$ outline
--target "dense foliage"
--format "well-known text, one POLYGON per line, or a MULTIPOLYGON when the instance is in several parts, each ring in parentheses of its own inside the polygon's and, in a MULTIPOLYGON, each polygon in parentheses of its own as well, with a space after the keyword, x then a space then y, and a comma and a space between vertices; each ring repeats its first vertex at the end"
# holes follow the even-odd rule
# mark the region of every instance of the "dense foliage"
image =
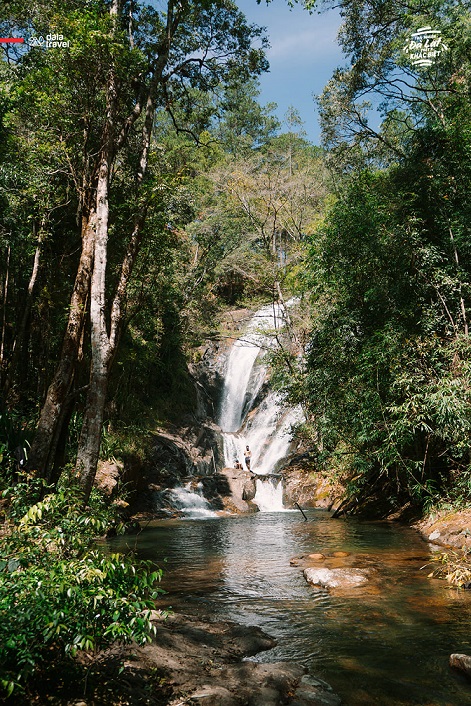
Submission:
MULTIPOLYGON (((0 147, 2 166, 0 173, 0 224, 2 316, 0 342, 0 381, 6 405, 30 419, 32 407, 37 415, 27 465, 51 483, 57 482, 67 457, 76 463, 85 495, 90 492, 96 471, 102 428, 112 409, 121 414, 130 389, 146 388, 151 377, 161 397, 179 397, 192 408, 183 350, 181 310, 186 296, 184 279, 192 254, 181 228, 195 217, 194 174, 204 161, 211 160, 208 129, 246 145, 272 131, 274 124, 254 100, 257 89, 251 80, 266 67, 263 30, 250 25, 232 2, 166 4, 160 11, 141 3, 71 0, 65 3, 32 2, 2 5, 0 23, 4 36, 43 37, 56 30, 68 40, 65 50, 3 44, 0 147), (244 96, 245 121, 234 108, 235 96, 244 96), (72 446, 67 442, 72 419, 78 428, 72 446)), ((128 418, 136 418, 134 408, 126 410, 128 418)))
POLYGON ((67 459, 88 465, 92 478, 98 448, 86 449, 87 439, 97 435, 89 420, 99 419, 98 428, 133 428, 137 415, 145 426, 190 410, 195 395, 187 370, 188 355, 208 336, 218 336, 215 318, 223 306, 302 296, 287 344, 273 357, 277 381, 294 400, 302 403, 308 417, 305 432, 317 447, 319 462, 342 469, 354 497, 382 492, 392 507, 409 499, 428 502, 451 483, 467 488, 469 415, 468 355, 470 134, 468 17, 466 4, 422 2, 349 3, 341 2, 344 24, 339 38, 350 64, 335 74, 320 99, 325 151, 313 147, 305 141, 295 110, 288 117, 286 134, 257 100, 256 73, 265 68, 262 32, 248 25, 232 4, 185 5, 175 16, 171 44, 157 47, 151 36, 164 30, 165 16, 137 4, 130 24, 126 4, 72 3, 63 7, 12 3, 3 15, 5 31, 30 31, 60 24, 74 46, 70 52, 8 52, 2 70, 0 147, 4 164, 0 176, 3 316, 1 336, 2 384, 11 418, 25 413, 3 438, 4 468, 13 463, 14 450, 33 444, 31 463, 53 483, 67 459), (411 31, 426 20, 441 30, 449 48, 428 68, 415 69, 402 49, 411 31), (109 226, 101 245, 107 275, 96 273, 94 294, 87 251, 99 183, 105 186, 109 226), (147 125, 140 102, 148 89, 153 121, 151 147, 140 144, 147 125), (213 47, 206 64, 193 60, 198 42, 213 47), (367 99, 380 103, 382 122, 376 127, 367 99), (41 409, 38 434, 32 434, 31 408, 41 409), (100 176, 98 153, 107 151, 105 177, 100 176), (155 73, 150 57, 162 57, 161 73, 155 73), (57 418, 50 429, 43 421, 57 408, 57 418), (106 316, 93 318, 97 306, 106 316), (101 364, 104 382, 95 377, 101 364), (206 30, 210 16, 214 33, 206 30))
POLYGON ((41 483, 26 477, 2 493, 8 504, 7 523, 0 553, 0 674, 2 690, 7 696, 15 692, 28 691, 31 678, 37 678, 54 663, 70 660, 81 650, 91 651, 101 649, 112 643, 133 641, 143 643, 151 639, 155 629, 150 621, 150 613, 159 590, 156 585, 162 575, 145 562, 136 562, 131 555, 110 554, 96 547, 96 536, 106 533, 115 522, 112 511, 95 491, 86 512, 82 508, 82 494, 73 479, 69 479, 53 493, 41 483))
POLYGON ((345 19, 340 38, 351 65, 337 72, 325 90, 320 102, 329 166, 335 173, 335 201, 312 240, 305 273, 305 293, 310 298, 313 322, 302 386, 286 384, 294 398, 302 399, 310 413, 308 428, 317 445, 318 461, 337 471, 347 485, 350 509, 372 502, 371 511, 384 514, 407 503, 426 507, 449 495, 463 503, 471 498, 470 437, 471 416, 469 319, 471 256, 469 187, 471 183, 469 60, 469 9, 463 3, 371 3, 367 0, 361 3, 341 3, 345 19), (409 34, 423 22, 442 30, 450 49, 429 67, 412 67, 402 52, 409 34), (366 98, 381 102, 382 123, 374 128, 366 98))

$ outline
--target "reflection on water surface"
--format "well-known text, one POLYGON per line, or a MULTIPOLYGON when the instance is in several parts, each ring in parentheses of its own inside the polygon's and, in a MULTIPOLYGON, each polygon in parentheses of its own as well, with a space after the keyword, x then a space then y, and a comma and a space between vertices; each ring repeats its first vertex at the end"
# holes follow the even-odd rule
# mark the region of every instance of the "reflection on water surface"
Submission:
POLYGON ((429 559, 428 547, 412 529, 384 523, 362 523, 354 519, 332 520, 324 511, 309 511, 309 522, 304 522, 299 513, 260 513, 252 516, 203 520, 165 521, 144 531, 137 539, 115 540, 113 546, 137 548, 140 557, 152 559, 165 569, 163 587, 169 592, 164 602, 178 610, 260 626, 278 639, 278 647, 256 656, 259 661, 294 660, 307 666, 312 673, 328 681, 341 696, 346 706, 409 706, 415 704, 426 706, 465 706, 471 703, 471 685, 447 667, 451 652, 471 652, 471 594, 448 589, 443 582, 427 579, 428 570, 420 570, 429 559), (314 552, 329 554, 339 550, 349 552, 349 557, 330 560, 329 566, 361 566, 373 570, 368 586, 353 589, 347 594, 335 595, 306 584, 299 567, 289 565, 291 557, 314 552))

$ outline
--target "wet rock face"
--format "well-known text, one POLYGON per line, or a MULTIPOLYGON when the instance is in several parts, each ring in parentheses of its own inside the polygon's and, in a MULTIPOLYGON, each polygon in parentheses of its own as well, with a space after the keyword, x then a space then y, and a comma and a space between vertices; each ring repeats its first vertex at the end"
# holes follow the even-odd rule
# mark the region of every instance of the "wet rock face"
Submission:
POLYGON ((197 402, 196 417, 201 420, 208 418, 215 422, 217 421, 220 402, 224 385, 224 377, 229 351, 229 347, 227 344, 218 342, 210 342, 206 345, 201 347, 200 351, 201 357, 198 362, 190 366, 191 373, 195 381, 197 394, 197 402))
POLYGON ((160 433, 155 436, 155 445, 152 459, 156 467, 165 468, 166 475, 171 477, 178 478, 190 475, 193 469, 193 465, 190 454, 190 450, 180 437, 166 433, 160 433))
POLYGON ((177 428, 174 433, 163 431, 155 434, 155 442, 152 460, 157 469, 164 469, 166 475, 174 476, 179 479, 193 475, 205 476, 214 474, 222 459, 222 453, 219 430, 214 424, 209 423, 202 425, 177 428))
MULTIPOLYGON (((166 491, 193 480, 198 481, 217 475, 217 468, 223 464, 223 450, 218 426, 209 421, 195 425, 193 418, 193 424, 156 432, 153 437, 153 451, 147 463, 136 472, 132 478, 124 477, 124 482, 128 481, 134 486, 135 492, 131 502, 131 512, 161 515, 169 503, 166 491)), ((208 487, 209 492, 208 499, 214 494, 214 489, 208 487)), ((223 506, 219 504, 215 509, 219 509, 223 506)), ((203 487, 204 495, 207 487, 203 487)))

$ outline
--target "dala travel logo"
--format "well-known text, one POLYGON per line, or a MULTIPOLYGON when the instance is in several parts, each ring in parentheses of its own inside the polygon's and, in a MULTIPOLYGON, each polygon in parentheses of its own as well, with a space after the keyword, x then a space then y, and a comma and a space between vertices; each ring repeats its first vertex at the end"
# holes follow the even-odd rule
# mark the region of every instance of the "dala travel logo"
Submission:
POLYGON ((51 48, 70 48, 70 41, 65 39, 64 40, 64 35, 60 34, 50 33, 45 38, 42 36, 33 36, 29 38, 28 43, 31 47, 37 47, 50 49, 51 48))
POLYGON ((439 58, 442 53, 448 51, 448 47, 443 41, 440 30, 433 30, 431 26, 425 26, 410 35, 410 38, 403 48, 403 51, 411 62, 412 66, 423 67, 429 67, 439 58))

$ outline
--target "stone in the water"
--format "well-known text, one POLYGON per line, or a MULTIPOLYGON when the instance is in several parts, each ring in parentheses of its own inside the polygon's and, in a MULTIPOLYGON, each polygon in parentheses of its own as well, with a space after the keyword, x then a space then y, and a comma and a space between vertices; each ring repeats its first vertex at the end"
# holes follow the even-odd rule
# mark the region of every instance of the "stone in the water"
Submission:
POLYGON ((341 551, 335 551, 337 552, 333 552, 332 556, 338 558, 346 557, 349 556, 349 552, 341 551))
POLYGON ((305 578, 309 583, 326 588, 349 588, 361 585, 367 582, 368 571, 364 569, 338 569, 316 568, 306 568, 303 572, 305 578))
POLYGON ((295 557, 291 559, 290 560, 290 565, 293 566, 300 566, 302 559, 302 558, 295 557))
POLYGON ((325 555, 321 553, 313 553, 308 555, 308 558, 314 560, 321 560, 325 559, 325 555))
POLYGON ((463 672, 471 680, 471 656, 464 654, 455 653, 450 656, 450 666, 463 672))

